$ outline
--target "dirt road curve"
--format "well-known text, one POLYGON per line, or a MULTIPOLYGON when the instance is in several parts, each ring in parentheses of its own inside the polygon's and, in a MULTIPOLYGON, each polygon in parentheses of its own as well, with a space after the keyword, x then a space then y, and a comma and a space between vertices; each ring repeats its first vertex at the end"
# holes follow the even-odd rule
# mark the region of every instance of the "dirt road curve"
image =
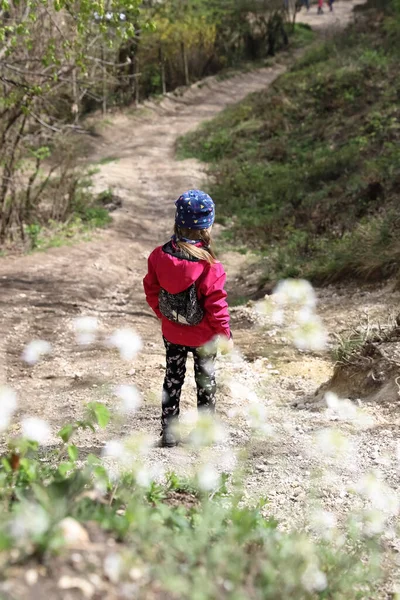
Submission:
MULTIPOLYGON (((149 251, 167 238, 171 229, 174 210, 173 201, 182 190, 204 184, 204 166, 193 160, 177 162, 173 156, 176 138, 253 91, 265 89, 286 67, 278 64, 273 67, 239 75, 223 82, 213 78, 192 87, 181 97, 167 97, 158 105, 147 105, 142 111, 111 116, 92 159, 93 163, 109 158, 114 160, 101 166, 95 185, 100 189, 111 187, 125 201, 111 228, 94 236, 92 241, 32 255, 0 259, 0 382, 7 382, 19 390, 21 414, 38 415, 47 419, 54 428, 79 415, 86 401, 100 399, 112 404, 110 386, 121 383, 135 383, 144 394, 144 405, 137 415, 112 432, 82 435, 78 443, 83 452, 99 452, 107 436, 117 437, 137 430, 151 432, 156 438, 159 422, 159 403, 164 358, 158 322, 145 304, 141 284, 149 251), (101 343, 84 349, 75 345, 71 328, 71 319, 81 314, 98 316, 104 336, 121 327, 134 327, 143 338, 144 350, 133 364, 123 363, 113 351, 104 349, 101 343), (20 361, 20 354, 25 343, 36 338, 50 340, 54 350, 51 358, 30 369, 20 361)), ((302 357, 252 325, 249 310, 237 309, 232 312, 235 340, 244 357, 242 363, 220 362, 220 371, 261 392, 275 434, 268 441, 252 442, 248 470, 248 494, 264 492, 271 497, 271 510, 287 524, 301 515, 312 470, 326 466, 313 442, 315 431, 332 424, 324 414, 300 412, 289 407, 292 400, 312 391, 330 375, 332 364, 328 356, 302 357)), ((398 435, 398 414, 386 407, 367 407, 374 423, 362 432, 345 424, 341 426, 354 444, 354 460, 335 467, 318 488, 322 504, 342 516, 351 508, 353 499, 346 492, 347 486, 364 471, 379 466, 393 487, 398 487, 397 467, 389 460, 381 460, 384 455, 394 456, 398 435)), ((400 298, 390 294, 390 287, 371 290, 328 289, 320 294, 320 311, 330 331, 343 330, 367 310, 373 320, 387 314, 400 298)), ((229 429, 228 441, 210 455, 220 468, 229 468, 233 449, 241 448, 250 435, 242 416, 232 417, 232 411, 243 403, 222 386, 219 397, 219 412, 229 429)), ((351 17, 352 2, 335 2, 335 13, 300 15, 303 19, 324 32, 347 23, 351 17)), ((182 469, 197 458, 197 453, 153 448, 148 462, 182 469)), ((230 253, 221 259, 227 264, 230 291, 246 284, 245 272, 251 258, 230 253)), ((189 379, 183 395, 183 410, 194 406, 194 385, 189 379)))

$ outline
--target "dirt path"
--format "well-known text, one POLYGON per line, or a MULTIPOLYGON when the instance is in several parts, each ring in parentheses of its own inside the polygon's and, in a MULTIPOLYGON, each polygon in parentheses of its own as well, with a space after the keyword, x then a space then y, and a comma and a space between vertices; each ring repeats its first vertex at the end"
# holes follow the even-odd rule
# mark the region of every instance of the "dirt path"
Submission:
MULTIPOLYGON (((94 163, 102 163, 95 184, 100 189, 111 187, 125 201, 110 229, 95 235, 92 241, 28 256, 0 259, 0 383, 6 381, 19 391, 21 412, 45 417, 54 429, 80 415, 86 401, 100 399, 112 405, 109 388, 114 384, 135 383, 143 393, 144 405, 137 415, 106 435, 116 437, 135 431, 146 431, 155 435, 159 425, 159 404, 164 358, 158 322, 145 304, 141 284, 149 251, 169 235, 174 213, 173 201, 181 190, 202 185, 205 178, 203 166, 194 160, 177 162, 174 156, 174 145, 178 137, 253 91, 265 89, 286 67, 279 63, 273 67, 239 75, 224 81, 213 78, 191 87, 182 97, 167 97, 158 105, 149 104, 141 111, 115 115, 103 126, 101 142, 92 158, 94 163), (81 314, 98 316, 104 337, 119 328, 134 327, 143 339, 144 350, 132 364, 123 363, 116 354, 99 343, 84 349, 75 345, 71 328, 72 319, 81 314), (24 343, 36 338, 49 340, 53 345, 52 357, 30 369, 19 360, 24 343)), ((300 518, 306 506, 305 497, 312 484, 310 476, 315 470, 328 467, 326 478, 320 482, 317 497, 324 507, 338 512, 341 518, 353 507, 353 498, 346 490, 364 472, 378 467, 393 487, 398 488, 398 469, 395 461, 399 415, 386 407, 366 407, 373 421, 365 430, 335 422, 349 437, 354 448, 351 460, 336 464, 324 460, 315 444, 315 433, 332 424, 332 418, 324 414, 297 411, 290 408, 291 401, 311 392, 329 377, 333 364, 327 355, 309 356, 299 355, 282 342, 279 332, 273 336, 269 327, 261 329, 253 324, 251 309, 234 309, 232 313, 235 339, 244 359, 238 362, 220 360, 220 376, 229 376, 258 393, 266 407, 272 435, 265 440, 251 442, 248 464, 248 495, 264 493, 271 498, 271 511, 288 524, 300 518)), ((384 318, 400 299, 387 288, 372 290, 327 289, 320 294, 320 311, 330 331, 345 329, 367 311, 372 320, 384 318)), ((209 456, 220 469, 232 468, 234 451, 243 447, 250 438, 249 428, 237 409, 247 401, 231 394, 226 386, 222 386, 219 397, 219 412, 228 429, 228 439, 209 456)), ((150 464, 161 464, 170 469, 184 469, 199 458, 195 451, 167 450, 153 448, 147 459, 150 464)), ((300 17, 323 31, 348 22, 353 4, 349 2, 335 2, 335 13, 319 17, 312 13, 300 17)), ((246 280, 245 270, 251 258, 229 253, 221 259, 227 264, 229 289, 234 290, 246 280)), ((105 436, 82 435, 78 443, 83 452, 100 452, 105 436)), ((193 381, 187 380, 183 396, 183 412, 195 405, 193 381)))

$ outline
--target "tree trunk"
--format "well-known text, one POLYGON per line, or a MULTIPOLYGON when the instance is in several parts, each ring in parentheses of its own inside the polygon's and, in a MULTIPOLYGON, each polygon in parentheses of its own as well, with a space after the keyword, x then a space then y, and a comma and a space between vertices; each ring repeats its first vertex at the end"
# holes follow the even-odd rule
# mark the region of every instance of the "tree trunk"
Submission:
POLYGON ((188 63, 186 49, 185 44, 182 40, 181 45, 182 60, 183 64, 185 81, 185 85, 189 86, 190 84, 188 63))
POLYGON ((101 50, 102 70, 102 111, 104 116, 106 115, 107 111, 107 83, 106 76, 107 74, 105 62, 105 58, 104 43, 102 43, 101 50))
POLYGON ((159 56, 160 70, 161 80, 162 94, 165 95, 167 90, 166 89, 165 65, 164 55, 162 45, 160 42, 159 51, 159 56))
POLYGON ((136 53, 134 61, 134 72, 135 78, 134 76, 135 86, 135 102, 136 106, 139 104, 140 100, 140 84, 139 63, 139 58, 137 52, 136 53))

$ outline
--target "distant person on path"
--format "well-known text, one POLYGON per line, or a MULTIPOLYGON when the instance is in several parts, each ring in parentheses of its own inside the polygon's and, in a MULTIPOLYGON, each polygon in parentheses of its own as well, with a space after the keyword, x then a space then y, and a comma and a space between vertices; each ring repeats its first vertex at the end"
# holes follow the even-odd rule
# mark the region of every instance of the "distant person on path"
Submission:
POLYGON ((174 426, 178 419, 181 390, 184 382, 188 352, 193 354, 198 409, 212 415, 215 411, 216 382, 215 375, 216 344, 212 342, 218 336, 225 340, 228 347, 232 347, 228 307, 224 288, 226 276, 223 266, 216 258, 211 245, 211 231, 215 216, 214 202, 209 195, 199 190, 188 190, 176 200, 175 233, 169 241, 152 252, 148 260, 148 272, 143 282, 147 302, 161 321, 163 338, 166 351, 166 370, 162 393, 161 446, 173 447, 179 442, 174 426))
POLYGON ((317 14, 323 14, 324 10, 323 12, 323 1, 325 0, 318 0, 318 10, 317 14))
POLYGON ((327 1, 329 8, 330 12, 333 12, 333 6, 334 0, 327 0, 327 1))

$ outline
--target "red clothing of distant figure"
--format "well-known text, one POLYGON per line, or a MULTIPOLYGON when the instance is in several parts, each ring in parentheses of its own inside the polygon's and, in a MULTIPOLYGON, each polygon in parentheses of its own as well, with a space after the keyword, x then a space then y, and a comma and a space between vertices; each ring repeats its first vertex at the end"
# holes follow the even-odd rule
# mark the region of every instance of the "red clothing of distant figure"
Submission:
POLYGON ((195 260, 180 258, 167 251, 168 245, 178 251, 176 243, 172 241, 168 244, 156 248, 148 258, 148 272, 143 282, 147 302, 156 314, 162 321, 162 333, 166 340, 173 344, 195 347, 203 346, 216 336, 221 335, 230 338, 229 315, 226 298, 227 294, 224 288, 226 276, 223 266, 220 262, 210 263, 204 260, 195 260), (159 309, 159 295, 161 287, 171 294, 177 294, 189 288, 194 282, 198 298, 205 314, 200 324, 193 326, 183 325, 169 320, 162 315, 159 309))

